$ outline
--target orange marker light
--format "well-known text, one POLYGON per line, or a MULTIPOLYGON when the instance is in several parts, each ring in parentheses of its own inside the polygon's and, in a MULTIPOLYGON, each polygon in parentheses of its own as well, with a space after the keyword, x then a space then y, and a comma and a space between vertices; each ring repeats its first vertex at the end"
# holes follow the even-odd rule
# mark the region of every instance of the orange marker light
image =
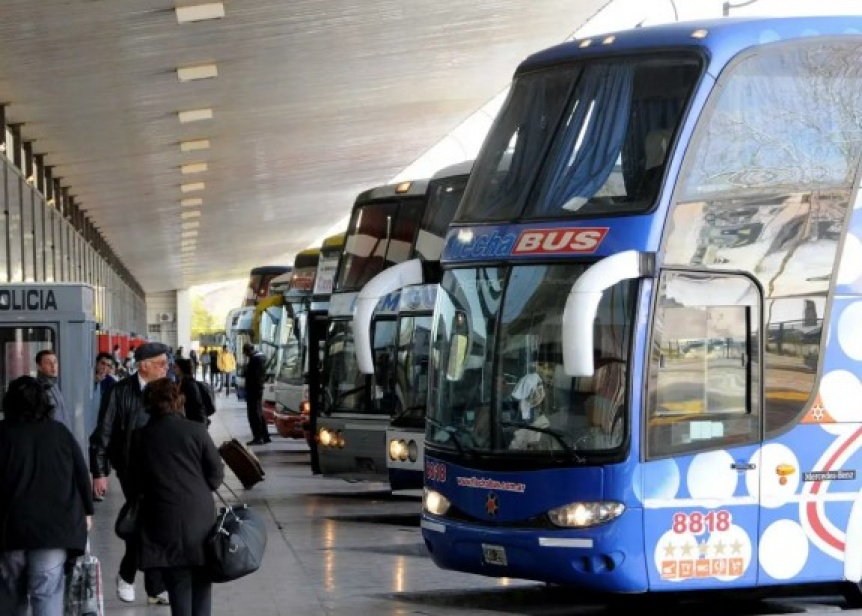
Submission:
POLYGON ((776 468, 776 473, 779 477, 779 485, 786 485, 788 481, 787 477, 792 474, 796 471, 795 467, 789 464, 779 464, 776 468))

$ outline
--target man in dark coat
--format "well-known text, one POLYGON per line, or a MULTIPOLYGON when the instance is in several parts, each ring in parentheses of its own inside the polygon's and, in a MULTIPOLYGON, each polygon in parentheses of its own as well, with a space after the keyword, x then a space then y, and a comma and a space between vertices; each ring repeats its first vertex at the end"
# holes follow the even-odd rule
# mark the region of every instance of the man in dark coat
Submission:
POLYGON ((266 376, 265 360, 263 354, 255 349, 254 345, 247 343, 243 347, 242 352, 248 359, 245 371, 245 388, 247 415, 253 439, 246 444, 251 445, 260 445, 272 442, 264 419, 262 403, 266 376))
MULTIPOLYGON (((128 499, 133 492, 132 480, 135 472, 135 461, 131 454, 132 434, 134 430, 147 424, 149 416, 144 410, 142 392, 147 383, 166 376, 168 368, 168 346, 158 343, 146 343, 136 348, 135 355, 137 371, 114 385, 102 400, 96 427, 90 438, 90 470, 93 477, 93 490, 96 497, 103 497, 107 490, 108 478, 112 467, 116 471, 124 496, 128 499)), ((127 540, 117 580, 117 595, 123 602, 135 601, 134 579, 137 571, 139 547, 136 540, 127 540)), ((148 572, 144 575, 149 604, 167 604, 167 595, 163 582, 156 571, 148 572)))
MULTIPOLYGON (((113 374, 115 368, 113 355, 107 352, 100 352, 96 358, 96 364, 94 372, 93 399, 92 415, 98 417, 102 399, 106 397, 108 391, 117 383, 117 379, 113 374)), ((94 493, 94 499, 98 501, 103 501, 103 496, 94 493)))
POLYGON ((54 405, 54 419, 58 421, 71 430, 72 430, 71 420, 72 418, 58 384, 59 374, 59 364, 57 356, 53 350, 47 349, 38 352, 35 359, 37 366, 37 380, 48 390, 50 398, 54 405))

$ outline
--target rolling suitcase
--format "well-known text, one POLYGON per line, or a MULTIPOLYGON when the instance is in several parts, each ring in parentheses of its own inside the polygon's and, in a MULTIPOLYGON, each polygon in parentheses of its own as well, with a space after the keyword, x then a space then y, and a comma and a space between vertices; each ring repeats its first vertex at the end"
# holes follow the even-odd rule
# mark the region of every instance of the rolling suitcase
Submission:
POLYGON ((265 473, 258 458, 242 444, 236 438, 222 443, 218 450, 226 465, 231 469, 242 484, 244 488, 249 489, 259 482, 263 481, 265 473))

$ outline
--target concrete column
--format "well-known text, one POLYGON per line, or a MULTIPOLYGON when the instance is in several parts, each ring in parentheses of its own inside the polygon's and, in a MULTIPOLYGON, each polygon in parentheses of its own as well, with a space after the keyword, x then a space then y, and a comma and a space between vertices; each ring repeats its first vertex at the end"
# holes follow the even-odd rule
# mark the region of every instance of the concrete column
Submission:
POLYGON ((176 290, 177 324, 177 347, 182 346, 185 352, 184 355, 188 358, 188 352, 191 347, 191 297, 188 289, 176 290))

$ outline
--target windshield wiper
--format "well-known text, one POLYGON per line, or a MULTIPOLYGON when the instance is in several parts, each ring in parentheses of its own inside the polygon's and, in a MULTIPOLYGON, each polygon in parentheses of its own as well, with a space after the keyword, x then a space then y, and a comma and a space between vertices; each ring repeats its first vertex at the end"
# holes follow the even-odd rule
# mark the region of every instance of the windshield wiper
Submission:
POLYGON ((549 435, 555 438, 555 439, 570 456, 580 463, 586 462, 586 459, 577 454, 574 446, 567 441, 563 432, 550 428, 541 427, 526 423, 501 420, 500 425, 506 427, 513 427, 519 429, 523 429, 549 435))
MULTIPOLYGON (((416 411, 424 411, 426 408, 424 404, 419 404, 408 407, 396 414, 392 418, 392 422, 396 422, 408 417, 412 415, 416 411)), ((416 417, 411 417, 409 418, 421 419, 421 415, 416 417)))
POLYGON ((454 444, 461 454, 470 453, 475 455, 475 449, 478 445, 472 434, 468 429, 451 425, 446 425, 432 418, 426 416, 426 421, 435 428, 447 433, 451 437, 449 441, 454 444), (465 446, 458 437, 465 434, 471 441, 470 446, 465 446))
POLYGON ((339 393, 335 400, 334 406, 336 406, 349 396, 353 395, 365 389, 366 385, 362 385, 339 393))

